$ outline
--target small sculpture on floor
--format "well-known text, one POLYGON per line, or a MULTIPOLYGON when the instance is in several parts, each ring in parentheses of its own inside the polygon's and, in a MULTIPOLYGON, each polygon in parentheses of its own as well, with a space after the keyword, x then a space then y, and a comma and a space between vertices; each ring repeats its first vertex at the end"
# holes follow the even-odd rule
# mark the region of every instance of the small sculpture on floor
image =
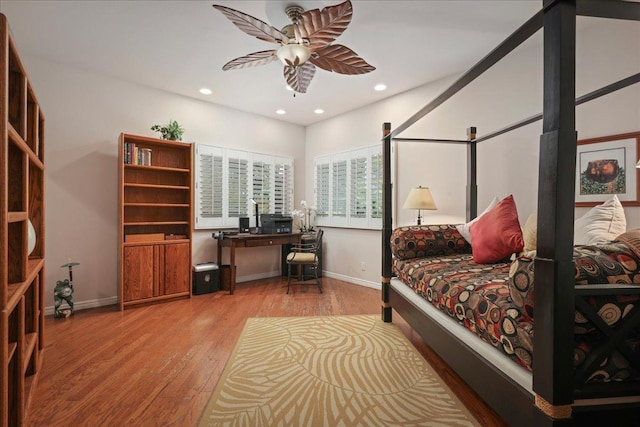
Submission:
POLYGON ((70 262, 61 266, 62 267, 68 267, 69 275, 69 279, 66 279, 57 281, 54 290, 54 301, 55 303, 54 318, 66 318, 71 316, 74 312, 73 295, 74 290, 73 286, 72 271, 73 266, 79 265, 79 263, 71 262, 70 262), (66 301, 69 307, 64 309, 60 309, 63 301, 66 301))

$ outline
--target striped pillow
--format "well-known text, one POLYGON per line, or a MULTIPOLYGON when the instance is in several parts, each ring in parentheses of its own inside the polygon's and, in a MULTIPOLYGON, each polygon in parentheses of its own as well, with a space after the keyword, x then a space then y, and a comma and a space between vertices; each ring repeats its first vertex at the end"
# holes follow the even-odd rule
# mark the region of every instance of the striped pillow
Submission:
POLYGON ((616 239, 630 248, 634 253, 634 254, 640 258, 640 229, 636 229, 634 230, 628 231, 618 236, 616 239))

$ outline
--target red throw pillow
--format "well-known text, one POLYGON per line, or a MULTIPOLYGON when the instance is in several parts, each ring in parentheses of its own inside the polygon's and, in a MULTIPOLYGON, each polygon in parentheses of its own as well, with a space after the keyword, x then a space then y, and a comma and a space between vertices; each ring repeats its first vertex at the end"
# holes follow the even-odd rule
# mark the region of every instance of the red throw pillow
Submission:
POLYGON ((518 218, 517 210, 512 194, 499 202, 491 211, 479 218, 477 222, 472 225, 470 229, 472 245, 473 259, 476 263, 483 264, 495 263, 506 259, 514 253, 522 250, 524 245, 523 237, 518 218))

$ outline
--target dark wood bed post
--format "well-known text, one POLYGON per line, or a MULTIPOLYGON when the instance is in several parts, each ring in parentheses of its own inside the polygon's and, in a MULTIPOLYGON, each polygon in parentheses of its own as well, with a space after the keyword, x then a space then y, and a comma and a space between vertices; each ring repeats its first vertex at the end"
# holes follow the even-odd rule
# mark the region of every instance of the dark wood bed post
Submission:
POLYGON ((466 201, 466 221, 468 222, 477 217, 477 145, 476 138, 477 132, 476 127, 469 127, 467 130, 467 137, 468 141, 467 148, 467 178, 466 201))
POLYGON ((534 426, 552 425, 557 426, 573 425, 571 417, 571 405, 574 401, 573 366, 573 346, 569 345, 574 339, 573 323, 574 309, 574 266, 573 259, 574 195, 577 137, 575 123, 575 69, 576 7, 575 0, 544 0, 544 74, 543 133, 540 140, 540 161, 539 168, 537 256, 535 260, 535 291, 534 298, 536 330, 534 337, 535 357, 533 361, 533 389, 535 393, 534 416, 534 426))
POLYGON ((382 248, 382 284, 381 288, 382 292, 382 311, 381 315, 384 322, 392 322, 392 309, 389 303, 389 284, 392 276, 391 265, 391 249, 389 244, 392 231, 392 194, 391 171, 391 123, 385 122, 383 125, 383 145, 382 149, 383 163, 383 213, 382 248))

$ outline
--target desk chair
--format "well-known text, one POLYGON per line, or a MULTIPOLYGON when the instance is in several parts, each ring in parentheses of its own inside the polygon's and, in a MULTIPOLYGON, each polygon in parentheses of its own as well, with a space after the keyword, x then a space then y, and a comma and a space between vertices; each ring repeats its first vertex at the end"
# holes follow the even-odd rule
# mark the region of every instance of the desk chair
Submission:
POLYGON ((286 259, 288 270, 287 295, 291 285, 300 284, 314 284, 311 279, 305 280, 304 267, 309 266, 313 269, 315 277, 315 283, 318 287, 321 293, 323 292, 321 282, 321 280, 318 275, 319 261, 319 256, 322 250, 322 242, 323 230, 319 229, 316 234, 314 241, 309 243, 305 243, 293 244, 292 248, 286 259), (292 268, 294 265, 297 269, 297 275, 296 280, 292 282, 292 268))

